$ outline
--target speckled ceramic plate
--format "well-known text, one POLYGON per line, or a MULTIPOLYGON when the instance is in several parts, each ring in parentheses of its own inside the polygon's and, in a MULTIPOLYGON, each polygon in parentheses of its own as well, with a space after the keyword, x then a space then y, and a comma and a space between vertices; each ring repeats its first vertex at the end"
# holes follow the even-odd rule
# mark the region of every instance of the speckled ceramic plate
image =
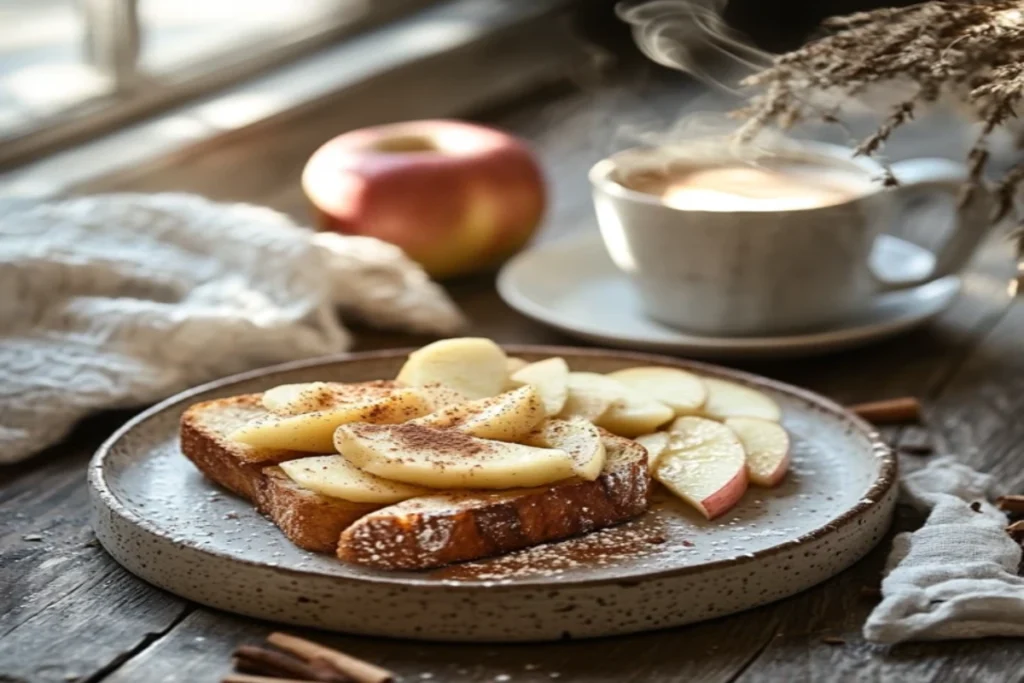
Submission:
POLYGON ((641 364, 673 365, 755 386, 772 395, 784 409, 784 423, 794 439, 793 468, 781 487, 771 490, 751 488, 739 506, 711 523, 661 494, 646 516, 614 528, 496 558, 420 573, 374 571, 299 550, 248 504, 205 480, 179 450, 178 421, 185 408, 194 402, 262 390, 282 383, 318 380, 357 381, 394 376, 405 358, 402 352, 363 354, 284 365, 224 379, 180 394, 136 417, 110 438, 92 460, 89 475, 97 537, 115 559, 139 577, 179 595, 218 608, 265 619, 356 633, 437 640, 518 641, 621 634, 684 624, 743 610, 794 594, 828 578, 855 562, 880 540, 890 523, 896 494, 894 456, 867 424, 825 398, 787 385, 714 366, 628 352, 547 347, 509 347, 510 352, 532 360, 561 354, 574 369, 605 372, 641 364))

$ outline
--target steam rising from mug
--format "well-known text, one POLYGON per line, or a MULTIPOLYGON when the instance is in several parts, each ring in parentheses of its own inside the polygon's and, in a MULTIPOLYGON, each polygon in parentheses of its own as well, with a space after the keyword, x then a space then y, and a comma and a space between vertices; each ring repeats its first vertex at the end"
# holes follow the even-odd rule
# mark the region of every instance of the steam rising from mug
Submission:
POLYGON ((640 2, 622 2, 616 7, 617 15, 631 26, 634 39, 643 53, 658 64, 686 72, 708 84, 734 94, 741 94, 729 84, 739 81, 734 71, 737 66, 748 72, 759 70, 771 63, 771 55, 752 46, 741 34, 727 26, 722 16, 726 0, 647 0, 640 2), (726 74, 727 70, 733 72, 731 77, 726 74))

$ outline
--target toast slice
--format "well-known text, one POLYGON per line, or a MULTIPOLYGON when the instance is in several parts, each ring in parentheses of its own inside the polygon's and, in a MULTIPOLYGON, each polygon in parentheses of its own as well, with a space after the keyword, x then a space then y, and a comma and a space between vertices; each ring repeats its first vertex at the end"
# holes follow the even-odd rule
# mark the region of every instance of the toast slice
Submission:
POLYGON ((353 502, 326 496, 298 486, 275 464, 311 455, 297 451, 256 448, 230 440, 227 435, 253 418, 266 415, 267 411, 261 406, 261 394, 250 394, 199 403, 188 408, 182 416, 180 430, 182 451, 206 477, 247 499, 279 526, 286 536, 299 547, 316 552, 335 552, 341 532, 358 518, 383 506, 373 504, 353 502))
POLYGON ((433 568, 456 562, 484 558, 547 542, 563 539, 626 521, 642 514, 648 509, 650 484, 646 450, 636 443, 601 430, 607 453, 605 467, 595 481, 574 479, 542 487, 504 491, 472 491, 431 495, 410 499, 363 516, 342 533, 337 552, 340 560, 386 570, 412 570, 433 568))

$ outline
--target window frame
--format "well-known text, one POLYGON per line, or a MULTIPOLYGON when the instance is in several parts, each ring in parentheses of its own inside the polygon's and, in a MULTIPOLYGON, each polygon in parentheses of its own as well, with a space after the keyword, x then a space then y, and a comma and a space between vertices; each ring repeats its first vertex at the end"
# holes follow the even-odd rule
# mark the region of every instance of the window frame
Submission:
POLYGON ((139 23, 138 0, 80 0, 85 27, 85 51, 91 65, 112 82, 111 92, 83 100, 46 116, 32 119, 9 134, 0 136, 0 170, 14 167, 32 159, 111 130, 119 126, 175 105, 241 82, 299 58, 333 42, 397 19, 438 2, 434 0, 367 0, 368 13, 355 19, 346 20, 340 14, 335 22, 311 22, 271 36, 259 36, 259 52, 252 51, 253 42, 238 41, 213 54, 200 55, 172 71, 151 75, 141 68, 140 59, 145 30, 139 23))

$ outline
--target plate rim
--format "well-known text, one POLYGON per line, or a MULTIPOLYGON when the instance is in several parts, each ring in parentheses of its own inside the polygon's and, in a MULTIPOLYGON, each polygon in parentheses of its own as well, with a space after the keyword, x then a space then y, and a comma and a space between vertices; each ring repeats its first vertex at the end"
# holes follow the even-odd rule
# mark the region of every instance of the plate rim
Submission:
MULTIPOLYGON (((848 423, 867 440, 878 465, 878 475, 855 504, 827 522, 799 536, 761 550, 726 559, 659 570, 637 576, 569 579, 556 582, 559 589, 577 589, 613 584, 618 585, 663 580, 739 566, 764 559, 814 541, 851 524, 883 502, 897 480, 898 462, 894 451, 872 425, 841 405, 815 392, 759 375, 700 361, 649 353, 623 350, 552 345, 499 344, 508 354, 569 355, 599 357, 615 356, 647 363, 693 370, 792 395, 848 423)), ((200 548, 170 538, 166 531, 127 508, 107 485, 104 475, 104 462, 118 441, 147 421, 180 403, 203 393, 277 373, 335 364, 390 359, 407 355, 418 347, 333 354, 272 365, 216 379, 182 391, 150 407, 129 420, 102 443, 90 460, 86 479, 95 506, 99 500, 108 510, 150 534, 169 540, 182 547, 213 556, 227 562, 240 563, 261 570, 299 577, 313 576, 340 581, 422 589, 503 592, 547 585, 553 582, 529 579, 508 583, 427 579, 402 575, 332 576, 316 570, 278 566, 208 548, 200 548)))
MULTIPOLYGON (((590 248, 601 247, 600 236, 585 232, 575 235, 536 245, 515 255, 501 269, 496 278, 495 285, 500 297, 512 308, 538 322, 572 335, 617 342, 704 352, 765 354, 818 350, 824 347, 843 348, 875 339, 881 339, 915 327, 938 316, 949 307, 962 290, 964 282, 959 275, 953 274, 919 285, 915 290, 947 281, 952 285, 951 292, 941 306, 889 320, 835 329, 828 329, 800 334, 765 336, 737 336, 733 337, 705 336, 678 331, 678 338, 664 339, 619 334, 586 323, 569 325, 559 322, 554 315, 556 312, 522 293, 520 286, 511 284, 517 269, 522 269, 529 259, 544 251, 557 248, 563 251, 574 251, 583 247, 590 248)), ((907 240, 889 235, 893 239, 912 244, 907 240)))

